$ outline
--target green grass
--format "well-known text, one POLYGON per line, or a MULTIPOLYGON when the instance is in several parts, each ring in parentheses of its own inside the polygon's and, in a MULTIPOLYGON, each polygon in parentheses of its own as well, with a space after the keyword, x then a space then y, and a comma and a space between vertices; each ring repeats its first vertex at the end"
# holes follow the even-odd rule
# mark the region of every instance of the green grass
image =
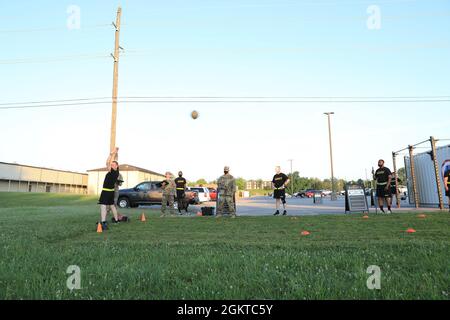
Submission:
POLYGON ((94 197, 0 193, 0 299, 434 299, 449 300, 450 276, 450 215, 446 213, 428 213, 426 219, 419 219, 416 214, 408 213, 389 216, 373 216, 368 220, 362 219, 361 215, 291 217, 241 217, 235 220, 204 217, 160 219, 158 210, 140 209, 126 210, 133 222, 110 227, 109 231, 98 235, 95 231, 99 208, 94 197), (67 269, 71 264, 81 267, 82 289, 71 291, 66 288, 67 269), (382 269, 381 290, 372 291, 367 289, 367 267, 377 265, 382 269), (147 222, 143 223, 136 220, 143 211, 147 213, 147 222), (406 234, 405 230, 410 227, 417 229, 417 234, 406 234), (309 230, 312 234, 306 238, 300 235, 301 230, 309 230))

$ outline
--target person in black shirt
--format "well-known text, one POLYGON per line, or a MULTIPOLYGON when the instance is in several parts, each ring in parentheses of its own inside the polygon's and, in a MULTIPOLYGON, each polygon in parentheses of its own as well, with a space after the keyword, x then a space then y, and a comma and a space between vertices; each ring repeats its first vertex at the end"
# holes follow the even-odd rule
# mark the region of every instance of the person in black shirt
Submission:
POLYGON ((274 190, 274 197, 276 200, 276 211, 274 215, 277 216, 280 214, 279 207, 280 209, 280 203, 284 204, 283 205, 283 209, 284 209, 283 215, 287 215, 286 204, 286 199, 285 188, 289 183, 290 181, 288 177, 283 173, 281 173, 281 169, 278 165, 275 170, 276 170, 276 173, 273 178, 272 183, 274 190))
POLYGON ((179 172, 178 173, 178 178, 175 179, 176 189, 176 193, 179 213, 181 214, 181 210, 184 209, 188 214, 188 212, 185 199, 185 193, 187 181, 186 180, 183 176, 183 172, 181 171, 179 172))
POLYGON ((378 168, 375 172, 372 170, 374 180, 376 180, 377 186, 376 196, 377 196, 380 209, 385 214, 384 207, 384 201, 386 201, 388 208, 388 212, 392 214, 391 205, 392 200, 391 193, 391 185, 392 175, 391 170, 384 166, 385 162, 384 160, 379 160, 378 164, 378 168))
POLYGON ((99 200, 98 204, 100 204, 101 214, 101 219, 102 229, 106 231, 107 227, 106 217, 109 208, 114 216, 113 222, 119 222, 118 216, 116 208, 114 204, 114 194, 115 186, 119 177, 119 165, 117 161, 119 148, 115 148, 113 152, 111 152, 106 162, 108 172, 107 173, 104 180, 103 187, 99 200))
POLYGON ((450 169, 446 171, 444 175, 444 182, 446 193, 446 195, 449 199, 449 213, 450 211, 450 169))

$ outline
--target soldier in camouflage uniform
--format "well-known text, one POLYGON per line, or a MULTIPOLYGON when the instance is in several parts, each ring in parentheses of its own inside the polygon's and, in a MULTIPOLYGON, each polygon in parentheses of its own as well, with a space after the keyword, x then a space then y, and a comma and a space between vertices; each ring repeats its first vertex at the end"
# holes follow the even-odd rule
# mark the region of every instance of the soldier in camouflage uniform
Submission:
POLYGON ((161 210, 162 214, 161 217, 167 216, 166 215, 167 204, 169 203, 169 207, 170 215, 175 215, 174 206, 174 198, 176 187, 175 183, 173 179, 173 175, 169 172, 166 172, 165 176, 166 178, 167 179, 162 182, 161 187, 163 191, 162 196, 162 203, 161 210))
POLYGON ((235 202, 236 182, 233 176, 229 174, 229 169, 228 165, 224 169, 224 175, 218 179, 218 196, 216 213, 216 217, 220 217, 224 214, 224 209, 226 206, 232 218, 236 218, 235 202))

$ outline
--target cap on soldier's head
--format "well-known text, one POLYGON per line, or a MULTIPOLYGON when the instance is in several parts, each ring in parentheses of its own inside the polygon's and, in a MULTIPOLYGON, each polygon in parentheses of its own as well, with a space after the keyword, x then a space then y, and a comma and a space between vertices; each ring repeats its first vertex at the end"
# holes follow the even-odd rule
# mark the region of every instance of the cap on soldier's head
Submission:
POLYGON ((225 166, 224 169, 224 171, 230 171, 230 170, 229 166, 225 166))
POLYGON ((181 172, 180 170, 178 173, 179 176, 182 176, 183 174, 182 170, 181 172))

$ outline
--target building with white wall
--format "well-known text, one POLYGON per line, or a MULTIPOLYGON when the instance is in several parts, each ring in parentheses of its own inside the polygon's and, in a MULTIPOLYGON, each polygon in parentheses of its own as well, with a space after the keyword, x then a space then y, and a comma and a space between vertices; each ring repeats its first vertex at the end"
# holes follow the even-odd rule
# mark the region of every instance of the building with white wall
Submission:
MULTIPOLYGON (((161 181, 165 179, 165 175, 149 170, 126 164, 119 165, 119 170, 123 178, 124 182, 120 188, 122 189, 135 187, 138 184, 145 181, 161 181)), ((103 168, 88 170, 88 193, 97 195, 101 193, 103 186, 104 179, 107 173, 107 168, 105 167, 103 168)))
POLYGON ((31 192, 66 193, 87 194, 88 178, 88 174, 40 167, 31 166, 13 163, 0 162, 0 192, 31 192))

